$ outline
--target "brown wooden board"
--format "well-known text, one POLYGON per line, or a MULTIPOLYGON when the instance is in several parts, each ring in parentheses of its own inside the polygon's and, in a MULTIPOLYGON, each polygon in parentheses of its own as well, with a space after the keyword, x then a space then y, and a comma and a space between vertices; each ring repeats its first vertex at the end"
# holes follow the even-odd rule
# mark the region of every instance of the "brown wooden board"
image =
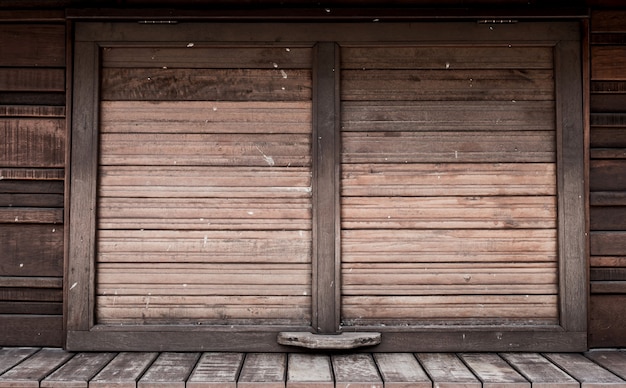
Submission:
POLYGON ((163 352, 158 357, 137 383, 137 388, 155 388, 160 387, 185 388, 186 381, 200 356, 200 353, 181 353, 163 352))
POLYGON ((535 353, 505 353, 499 355, 505 360, 527 379, 531 383, 533 388, 579 388, 580 384, 577 381, 540 355, 535 353))
POLYGON ((43 388, 68 388, 87 387, 91 379, 115 357, 116 353, 79 353, 61 367, 45 378, 39 385, 43 388))
POLYGON ((626 382, 617 376, 586 358, 580 354, 548 353, 544 355, 551 361, 561 368, 567 373, 578 380, 581 384, 582 388, 626 387, 626 382))
POLYGON ((374 358, 386 388, 428 388, 432 387, 432 383, 423 369, 417 361, 414 355, 407 353, 375 353, 374 358))
POLYGON ((3 258, 0 262, 0 276, 61 276, 63 268, 63 225, 38 225, 16 224, 5 224, 0 226, 0 244, 3 248, 3 258))
POLYGON ((626 160, 592 160, 590 163, 590 191, 626 191, 626 160))
POLYGON ((65 25, 61 23, 56 24, 40 23, 21 23, 9 24, 8 23, 0 25, 0 36, 4 36, 0 44, 0 66, 20 66, 61 67, 65 66, 65 25))
POLYGON ((286 354, 274 353, 251 353, 246 355, 237 384, 237 388, 280 388, 285 387, 285 383, 287 366, 287 359, 286 354))
POLYGON ((4 346, 46 346, 61 347, 64 343, 63 317, 60 315, 26 315, 10 314, 8 315, 0 315, 0 324, 3 329, 0 333, 0 343, 4 346))
POLYGON ((244 353, 223 353, 207 352, 202 355, 186 383, 187 388, 236 388, 237 381, 244 358, 244 353))
POLYGON ((590 359, 597 363, 601 366, 615 374, 624 379, 626 378, 626 353, 620 351, 598 350, 592 350, 585 353, 585 356, 590 359))
POLYGON ((293 353, 288 355, 288 367, 286 383, 286 388, 334 388, 334 377, 329 356, 320 354, 297 354, 293 353))
POLYGON ((465 353, 459 355, 465 364, 471 369, 482 382, 483 388, 507 387, 526 388, 530 388, 531 384, 505 361, 495 354, 465 353))
POLYGON ((51 69, 47 68, 0 68, 0 88, 4 91, 9 91, 64 92, 65 90, 65 70, 61 68, 59 69, 55 68, 51 69))
POLYGON ((135 388, 137 382, 159 354, 155 353, 136 353, 128 352, 126 353, 120 353, 90 381, 89 386, 97 388, 109 388, 113 387, 122 388, 135 388))
POLYGON ((4 373, 8 370, 12 368, 39 350, 36 348, 29 348, 25 347, 21 348, 14 348, 4 348, 0 349, 0 375, 4 373))
POLYGON ((456 355, 448 353, 419 353, 415 355, 433 382, 433 385, 442 388, 481 388, 482 384, 456 355))
POLYGON ((0 386, 6 386, 39 387, 39 382, 43 379, 73 356, 74 355, 63 350, 55 348, 44 348, 18 365, 7 372, 0 376, 0 386))
POLYGON ((50 168, 63 167, 65 162, 65 120, 53 118, 47 119, 34 119, 30 118, 14 119, 0 118, 0 164, 6 167, 45 167, 50 168))
POLYGON ((590 226, 591 230, 626 230, 626 207, 622 206, 592 206, 590 209, 590 219, 591 221, 590 226))
POLYGON ((623 318, 626 313, 626 295, 622 294, 592 294, 590 298, 589 340, 590 348, 622 347, 626 346, 626 324, 623 318))
POLYGON ((593 46, 591 49, 591 79, 595 81, 598 80, 626 80, 626 76, 624 75, 626 72, 626 47, 618 46, 593 46))
POLYGON ((594 9, 591 15, 591 31, 595 33, 606 32, 626 32, 624 21, 626 20, 626 12, 614 9, 610 10, 594 9))
POLYGON ((379 374, 372 356, 368 354, 348 354, 344 355, 332 355, 332 362, 335 378, 335 388, 383 388, 383 382, 379 374))
POLYGON ((604 232, 596 231, 591 233, 590 238, 590 251, 592 255, 609 256, 626 256, 626 231, 608 231, 604 232))

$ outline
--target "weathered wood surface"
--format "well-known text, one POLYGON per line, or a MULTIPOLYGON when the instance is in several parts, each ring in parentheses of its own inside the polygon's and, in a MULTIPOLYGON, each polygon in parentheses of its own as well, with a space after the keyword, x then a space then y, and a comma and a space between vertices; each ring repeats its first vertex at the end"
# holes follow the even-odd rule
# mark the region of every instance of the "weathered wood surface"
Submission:
POLYGON ((459 353, 348 353, 331 355, 315 353, 188 353, 72 353, 50 348, 2 348, 0 352, 0 387, 36 387, 57 388, 102 387, 113 388, 151 386, 186 386, 190 388, 267 388, 271 387, 304 388, 361 387, 417 388, 426 387, 451 388, 527 387, 540 388, 575 388, 625 387, 626 357, 621 350, 606 350, 581 353, 551 353, 544 355, 536 353, 459 353))
POLYGON ((35 24, 23 23, 8 23, 0 25, 0 36, 4 36, 0 43, 0 66, 57 67, 65 67, 65 44, 66 40, 65 31, 65 25, 61 23, 57 24, 39 23, 35 24))

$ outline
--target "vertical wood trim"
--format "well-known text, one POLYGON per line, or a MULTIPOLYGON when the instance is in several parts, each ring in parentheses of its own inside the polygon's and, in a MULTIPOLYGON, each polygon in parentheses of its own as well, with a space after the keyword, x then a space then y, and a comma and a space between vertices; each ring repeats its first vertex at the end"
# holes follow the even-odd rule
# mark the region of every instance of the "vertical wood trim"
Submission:
MULTIPOLYGON (((69 237, 70 231, 69 223, 70 215, 70 202, 71 194, 70 175, 71 149, 72 119, 73 115, 70 114, 72 107, 72 98, 73 64, 72 60, 73 52, 73 23, 66 20, 66 41, 65 50, 66 58, 65 81, 65 110, 66 136, 65 149, 64 172, 64 223, 63 228, 64 232, 63 247, 63 275, 66 280, 69 274, 69 251, 70 241, 69 237)), ((63 317, 68 317, 68 291, 67 282, 63 282, 63 317)), ((67 319, 63 318, 64 338, 66 335, 67 319)))
POLYGON ((561 297, 560 316, 561 325, 567 332, 586 332, 587 320, 587 299, 588 277, 586 273, 585 228, 584 155, 584 129, 582 107, 583 101, 581 77, 582 72, 579 40, 559 42, 555 48, 557 149, 558 205, 560 272, 560 293, 561 297))
MULTIPOLYGON (((583 162, 584 166, 583 177, 584 181, 585 219, 584 224, 585 240, 585 261, 584 265, 585 281, 588 284, 590 277, 590 220, 590 155, 591 133, 591 55, 590 44, 591 40, 590 36, 591 32, 590 23, 590 19, 585 19, 581 22, 582 26, 581 58, 582 63, 583 101, 583 123, 584 127, 583 140, 584 156, 583 162)), ((586 328, 588 331, 590 315, 589 314, 591 301, 589 296, 590 286, 585 291, 587 294, 587 300, 585 307, 587 312, 586 321, 586 328)))
POLYGON ((94 321, 94 261, 97 157, 98 97, 99 50, 94 42, 76 42, 75 47, 73 105, 72 110, 72 137, 70 171, 70 180, 72 191, 70 202, 69 266, 66 283, 68 311, 66 324, 68 332, 89 330, 94 321))
POLYGON ((327 42, 316 45, 313 67, 313 235, 313 326, 318 333, 337 333, 339 329, 340 293, 339 277, 340 259, 339 255, 340 237, 339 187, 340 173, 339 88, 339 48, 335 43, 327 42))

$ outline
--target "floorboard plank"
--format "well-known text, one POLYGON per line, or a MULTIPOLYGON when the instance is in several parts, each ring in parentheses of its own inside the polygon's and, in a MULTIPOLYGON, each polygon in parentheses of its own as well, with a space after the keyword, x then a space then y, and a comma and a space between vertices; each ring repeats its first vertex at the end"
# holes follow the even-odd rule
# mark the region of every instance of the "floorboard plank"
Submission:
POLYGON ((27 358, 39 350, 39 348, 26 347, 22 348, 4 348, 0 349, 0 375, 7 371, 27 358))
POLYGON ((581 383, 581 388, 626 388, 626 382, 617 376, 580 354, 576 353, 547 353, 543 355, 561 368, 567 373, 576 379, 581 383))
POLYGON ((115 357, 116 353, 79 353, 49 376, 44 379, 41 383, 41 387, 46 388, 84 388, 88 387, 89 381, 115 357))
POLYGON ((626 380, 626 354, 622 351, 610 351, 605 350, 601 351, 592 351, 585 353, 585 356, 598 364, 608 370, 617 375, 622 379, 626 380))
POLYGON ((137 381, 158 356, 158 353, 152 352, 140 352, 136 353, 126 352, 118 354, 113 360, 90 381, 89 388, 136 388, 137 381))
POLYGON ((460 357, 473 372, 483 383, 483 388, 531 388, 531 384, 505 361, 496 354, 490 353, 464 353, 459 355, 460 357))
POLYGON ((225 353, 209 352, 203 354, 197 364, 190 376, 187 382, 187 388, 236 388, 237 384, 237 378, 241 369, 244 358, 244 353, 225 353))
POLYGON ((285 388, 285 378, 287 363, 287 359, 286 354, 280 353, 251 353, 246 356, 241 372, 237 386, 239 388, 285 388))
POLYGON ((449 353, 418 353, 416 356, 433 381, 433 386, 440 388, 482 388, 482 384, 456 355, 449 353))
POLYGON ((579 388, 580 384, 577 381, 540 355, 536 353, 505 353, 500 355, 504 359, 521 373, 525 378, 531 382, 533 388, 579 388))
POLYGON ((43 348, 32 356, 5 373, 0 378, 0 387, 39 387, 40 381, 50 374, 74 355, 58 348, 43 348))
POLYGON ((375 362, 370 354, 343 354, 332 356, 332 363, 334 371, 336 388, 383 388, 383 382, 378 372, 375 362))
POLYGON ((141 378, 138 383, 138 388, 185 388, 185 383, 197 362, 200 355, 199 353, 181 353, 165 352, 160 355, 141 378))
POLYGON ((295 353, 289 355, 288 360, 287 383, 287 388, 334 388, 334 382, 331 365, 330 357, 326 355, 316 354, 303 354, 295 353))
POLYGON ((374 357, 380 373, 383 379, 385 388, 428 388, 432 387, 432 383, 423 369, 416 360, 415 356, 409 353, 375 353, 374 357))

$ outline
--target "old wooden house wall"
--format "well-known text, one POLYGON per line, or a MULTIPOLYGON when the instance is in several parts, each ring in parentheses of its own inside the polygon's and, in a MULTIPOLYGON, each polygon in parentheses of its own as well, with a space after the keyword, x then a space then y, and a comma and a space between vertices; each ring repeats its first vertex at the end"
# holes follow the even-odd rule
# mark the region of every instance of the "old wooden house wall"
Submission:
POLYGON ((0 328, 0 345, 61 345, 63 340, 62 319, 62 303, 64 231, 64 180, 66 129, 66 45, 65 22, 61 18, 32 21, 10 20, 0 23, 0 328))
MULTIPOLYGON (((63 345, 62 317, 64 184, 66 136, 66 49, 66 25, 61 15, 52 17, 36 12, 21 12, 3 11, 5 16, 0 23, 0 151, 0 325, 0 345, 63 345)), ((590 347, 626 346, 626 323, 622 318, 626 312, 626 152, 626 11, 594 10, 590 24, 591 114, 590 151, 590 252, 591 278, 590 347)))
POLYGON ((626 313, 626 11, 597 10, 592 13, 590 43, 591 77, 590 185, 590 274, 591 284, 589 341, 591 347, 626 346, 626 322, 623 318, 626 313))

